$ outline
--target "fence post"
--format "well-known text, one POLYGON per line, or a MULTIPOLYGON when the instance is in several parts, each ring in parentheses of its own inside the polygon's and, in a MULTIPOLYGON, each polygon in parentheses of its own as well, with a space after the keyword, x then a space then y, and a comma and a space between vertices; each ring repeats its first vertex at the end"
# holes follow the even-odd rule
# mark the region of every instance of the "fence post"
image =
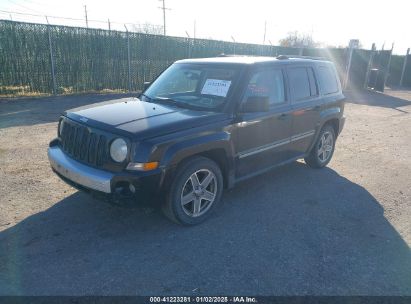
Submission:
POLYGON ((372 45, 371 52, 367 68, 365 79, 363 87, 366 88, 368 87, 368 84, 369 74, 373 64, 373 61, 375 53, 376 47, 374 42, 372 45))
POLYGON ((190 39, 191 40, 189 35, 187 31, 186 32, 187 38, 186 42, 187 40, 188 52, 188 58, 191 58, 191 43, 190 39))
POLYGON ((404 76, 407 63, 407 60, 410 52, 410 48, 408 48, 405 56, 403 65, 402 70, 400 81, 400 86, 403 86, 403 80, 404 76))
POLYGON ((129 32, 128 29, 124 23, 124 27, 126 28, 127 44, 127 48, 128 62, 128 91, 131 92, 131 71, 130 48, 129 32))
POLYGON ((233 55, 237 54, 236 53, 236 41, 232 35, 231 38, 233 42, 233 55))
POLYGON ((49 44, 49 48, 51 64, 51 70, 53 86, 53 95, 56 95, 56 85, 55 72, 54 59, 52 45, 50 28, 50 24, 48 22, 48 19, 46 15, 47 24, 48 24, 47 27, 49 44))
POLYGON ((188 58, 191 58, 191 40, 192 39, 188 38, 188 58))
POLYGON ((394 43, 392 43, 392 47, 390 53, 389 58, 385 72, 384 79, 383 87, 384 89, 389 75, 390 69, 391 61, 394 45, 394 43))

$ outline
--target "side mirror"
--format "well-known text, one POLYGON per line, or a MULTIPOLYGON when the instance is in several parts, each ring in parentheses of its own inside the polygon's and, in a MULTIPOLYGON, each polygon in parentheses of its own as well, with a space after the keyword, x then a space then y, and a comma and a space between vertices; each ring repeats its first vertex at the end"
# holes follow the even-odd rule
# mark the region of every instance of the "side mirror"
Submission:
POLYGON ((144 82, 143 89, 145 90, 150 86, 151 82, 144 82))
POLYGON ((246 112, 244 113, 251 112, 265 112, 269 111, 269 97, 267 96, 251 96, 247 98, 247 99, 243 104, 241 110, 241 112, 246 112))

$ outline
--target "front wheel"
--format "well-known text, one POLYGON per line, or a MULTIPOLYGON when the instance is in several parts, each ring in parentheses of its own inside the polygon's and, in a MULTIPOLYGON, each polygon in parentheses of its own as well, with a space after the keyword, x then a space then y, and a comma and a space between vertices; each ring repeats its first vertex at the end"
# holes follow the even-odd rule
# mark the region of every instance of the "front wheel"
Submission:
POLYGON ((333 155, 335 147, 335 133, 334 128, 330 125, 325 125, 321 130, 317 140, 309 155, 304 159, 307 164, 311 167, 316 168, 321 168, 327 165, 330 161, 333 155))
POLYGON ((164 214, 170 219, 178 223, 185 225, 193 225, 198 224, 205 220, 219 204, 221 198, 223 187, 223 179, 221 171, 217 164, 208 158, 202 157, 196 157, 183 164, 178 170, 172 183, 166 198, 166 201, 163 207, 164 214))

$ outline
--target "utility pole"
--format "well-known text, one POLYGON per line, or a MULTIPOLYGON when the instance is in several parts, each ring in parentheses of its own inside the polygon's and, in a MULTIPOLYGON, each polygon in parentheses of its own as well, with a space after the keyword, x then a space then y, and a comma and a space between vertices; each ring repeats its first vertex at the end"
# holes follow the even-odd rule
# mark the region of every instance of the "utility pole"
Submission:
POLYGON ((194 30, 193 37, 195 40, 196 36, 196 20, 194 20, 194 30))
POLYGON ((50 26, 47 15, 45 16, 47 23, 48 40, 49 44, 50 59, 51 65, 51 70, 53 87, 52 90, 54 95, 56 95, 57 91, 56 90, 56 80, 55 73, 54 58, 52 44, 50 28, 50 26))
POLYGON ((111 30, 111 26, 109 18, 108 20, 108 28, 110 32, 111 30))
POLYGON ((263 46, 265 44, 266 36, 266 31, 267 21, 265 21, 264 26, 264 31, 263 42, 263 46))
POLYGON ((131 62, 130 49, 130 45, 129 32, 127 27, 125 23, 124 26, 126 30, 127 46, 128 68, 128 91, 131 92, 131 62))
POLYGON ((162 2, 162 7, 160 7, 158 8, 163 10, 163 31, 165 37, 166 35, 166 15, 165 11, 167 10, 171 10, 170 8, 166 8, 165 4, 165 0, 158 0, 162 2))
POLYGON ((85 14, 86 26, 88 29, 88 21, 87 12, 87 8, 85 4, 84 6, 85 14))

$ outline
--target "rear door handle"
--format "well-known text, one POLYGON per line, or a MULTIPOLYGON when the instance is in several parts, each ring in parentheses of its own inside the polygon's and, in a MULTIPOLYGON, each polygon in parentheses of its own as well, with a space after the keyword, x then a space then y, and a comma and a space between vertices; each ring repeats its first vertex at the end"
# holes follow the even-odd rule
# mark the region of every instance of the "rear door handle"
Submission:
POLYGON ((321 106, 320 105, 316 105, 315 107, 314 105, 314 110, 320 110, 321 108, 321 106))

